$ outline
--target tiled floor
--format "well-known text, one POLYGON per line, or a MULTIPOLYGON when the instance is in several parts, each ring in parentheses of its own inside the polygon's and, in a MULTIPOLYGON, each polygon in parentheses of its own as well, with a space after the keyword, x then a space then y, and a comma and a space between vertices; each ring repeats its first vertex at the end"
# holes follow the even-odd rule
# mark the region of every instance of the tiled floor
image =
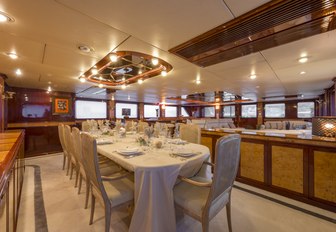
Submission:
MULTIPOLYGON (((104 214, 102 209, 99 204, 96 205, 95 218, 93 225, 88 224, 90 214, 89 209, 84 209, 84 189, 80 195, 77 194, 77 189, 74 188, 74 180, 69 180, 69 178, 61 168, 62 159, 62 155, 56 154, 26 160, 26 170, 18 223, 18 231, 23 232, 39 231, 62 232, 66 231, 76 232, 97 232, 104 231, 104 214), (40 169, 42 185, 37 185, 39 174, 40 169), (42 187, 42 192, 37 191, 42 187), (40 200, 43 194, 43 201, 40 200), (46 220, 44 216, 45 211, 46 220)), ((248 189, 295 206, 301 207, 311 212, 314 212, 329 219, 329 221, 286 206, 260 196, 252 194, 238 188, 234 188, 232 194, 232 220, 234 232, 295 232, 314 232, 318 231, 325 232, 336 232, 336 214, 326 211, 267 192, 236 183, 237 186, 248 189)), ((121 209, 112 213, 111 231, 127 231, 130 221, 128 214, 127 209, 121 209)), ((197 231, 201 231, 201 224, 186 215, 177 225, 178 232, 197 231)), ((225 208, 210 222, 210 231, 220 232, 221 231, 228 231, 226 217, 225 208)))

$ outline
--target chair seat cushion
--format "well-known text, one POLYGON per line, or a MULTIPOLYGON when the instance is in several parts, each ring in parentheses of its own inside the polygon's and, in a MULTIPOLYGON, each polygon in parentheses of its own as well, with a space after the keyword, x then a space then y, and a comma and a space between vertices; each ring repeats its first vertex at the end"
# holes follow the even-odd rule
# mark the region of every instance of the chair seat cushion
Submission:
MULTIPOLYGON (((202 209, 203 209, 206 203, 209 194, 210 188, 208 187, 201 187, 190 184, 182 181, 177 185, 174 188, 174 199, 176 204, 186 210, 199 217, 201 217, 202 213, 202 209)), ((192 177, 194 178, 189 178, 191 179, 200 182, 212 182, 202 177, 192 177)))
MULTIPOLYGON (((174 199, 176 204, 187 211, 196 216, 200 218, 202 217, 202 212, 205 205, 207 201, 210 190, 210 187, 201 187, 190 184, 185 182, 182 182, 175 186, 174 191, 174 199)), ((230 189, 228 189, 222 193, 222 194, 212 201, 209 212, 209 218, 210 220, 228 203, 230 195, 230 189)), ((194 177, 190 179, 200 182, 211 182, 210 180, 200 177, 194 177)))
POLYGON ((130 201, 134 198, 134 182, 133 182, 128 178, 124 178, 122 179, 111 181, 103 181, 103 184, 108 197, 112 203, 112 207, 114 207, 124 203, 130 201))

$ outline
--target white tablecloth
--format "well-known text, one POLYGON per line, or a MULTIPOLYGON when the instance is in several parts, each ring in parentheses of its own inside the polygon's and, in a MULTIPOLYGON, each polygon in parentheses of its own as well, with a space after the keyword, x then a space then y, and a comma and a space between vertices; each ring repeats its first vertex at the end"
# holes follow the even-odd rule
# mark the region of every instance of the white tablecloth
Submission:
POLYGON ((135 207, 129 231, 164 232, 169 232, 176 231, 175 212, 174 207, 173 188, 179 174, 185 176, 193 176, 200 168, 203 161, 209 159, 210 154, 209 149, 205 146, 195 144, 175 145, 166 143, 161 149, 144 147, 139 147, 144 150, 143 155, 134 157, 128 159, 116 152, 116 151, 127 147, 131 148, 139 146, 135 141, 135 136, 127 137, 108 145, 98 145, 98 153, 103 155, 109 158, 128 170, 135 172, 135 207), (185 151, 198 153, 190 158, 173 157, 169 155, 173 152, 185 151))

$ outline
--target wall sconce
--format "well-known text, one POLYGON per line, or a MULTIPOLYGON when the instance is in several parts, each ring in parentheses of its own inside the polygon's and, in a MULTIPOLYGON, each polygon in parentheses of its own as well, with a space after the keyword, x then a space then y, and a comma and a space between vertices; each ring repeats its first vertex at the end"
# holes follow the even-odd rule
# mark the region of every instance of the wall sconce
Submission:
POLYGON ((216 103, 218 104, 215 104, 215 109, 218 110, 220 109, 220 104, 216 103))
POLYGON ((312 133, 313 135, 329 137, 335 137, 336 135, 336 117, 330 117, 324 116, 326 117, 314 117, 312 121, 312 133))

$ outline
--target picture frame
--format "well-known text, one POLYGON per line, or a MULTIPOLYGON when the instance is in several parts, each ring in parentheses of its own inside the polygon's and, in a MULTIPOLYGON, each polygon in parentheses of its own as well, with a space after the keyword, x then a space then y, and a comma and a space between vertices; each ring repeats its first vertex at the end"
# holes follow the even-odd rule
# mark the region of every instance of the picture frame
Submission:
POLYGON ((53 97, 52 100, 52 114, 55 115, 67 115, 71 114, 72 110, 72 102, 70 97, 53 97))

